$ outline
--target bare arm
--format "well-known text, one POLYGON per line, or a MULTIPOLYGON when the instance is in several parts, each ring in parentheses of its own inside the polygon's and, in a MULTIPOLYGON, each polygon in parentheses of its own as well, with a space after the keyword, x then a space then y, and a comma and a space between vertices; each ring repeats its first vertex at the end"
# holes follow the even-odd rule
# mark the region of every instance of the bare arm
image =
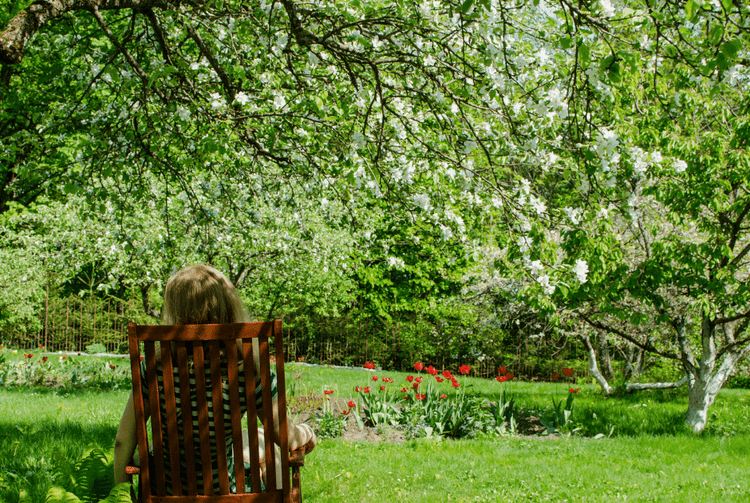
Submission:
POLYGON ((114 474, 115 484, 129 481, 125 472, 125 467, 132 458, 136 448, 137 443, 135 414, 133 402, 133 394, 131 392, 121 419, 116 436, 114 451, 114 474))

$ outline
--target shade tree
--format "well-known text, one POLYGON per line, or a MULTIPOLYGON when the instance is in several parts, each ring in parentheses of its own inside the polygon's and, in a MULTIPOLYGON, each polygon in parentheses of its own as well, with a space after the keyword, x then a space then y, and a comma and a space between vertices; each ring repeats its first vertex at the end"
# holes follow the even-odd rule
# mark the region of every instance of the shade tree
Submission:
MULTIPOLYGON (((65 191, 86 193, 101 205, 121 183, 135 196, 146 197, 153 177, 162 181, 161 189, 181 192, 199 209, 194 181, 209 173, 214 180, 229 180, 220 191, 228 207, 236 197, 234 186, 253 187, 252 196, 281 193, 290 184, 321 200, 333 193, 358 223, 371 198, 414 218, 401 228, 418 223, 443 240, 464 244, 468 257, 492 240, 508 259, 493 263, 499 274, 522 286, 507 292, 539 312, 553 313, 621 337, 639 348, 682 363, 691 389, 687 418, 694 431, 701 431, 715 393, 747 349, 747 182, 745 109, 747 10, 730 2, 491 2, 321 2, 311 5, 293 2, 204 4, 83 0, 76 2, 39 2, 13 16, 0 36, 5 88, 21 94, 2 102, 11 123, 17 124, 26 88, 76 89, 78 101, 50 96, 40 109, 60 112, 33 116, 20 126, 7 128, 3 143, 13 189, 39 173, 35 145, 61 145, 54 152, 70 156, 59 178, 65 191), (465 225, 474 218, 492 227, 465 225), (81 122, 61 120, 75 113, 81 122), (53 66, 53 59, 76 63, 53 66), (21 80, 36 75, 33 86, 21 80)), ((198 227, 205 213, 194 211, 198 227)))

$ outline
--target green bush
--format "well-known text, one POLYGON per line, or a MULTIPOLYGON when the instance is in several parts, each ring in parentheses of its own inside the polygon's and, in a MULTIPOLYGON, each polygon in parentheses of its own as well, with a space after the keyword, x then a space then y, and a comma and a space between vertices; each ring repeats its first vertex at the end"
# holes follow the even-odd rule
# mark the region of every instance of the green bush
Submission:
POLYGON ((726 387, 734 389, 750 389, 750 376, 733 376, 727 381, 726 387))
POLYGON ((86 353, 89 354, 93 354, 106 353, 107 349, 103 344, 99 343, 93 343, 95 344, 91 344, 86 347, 86 353))

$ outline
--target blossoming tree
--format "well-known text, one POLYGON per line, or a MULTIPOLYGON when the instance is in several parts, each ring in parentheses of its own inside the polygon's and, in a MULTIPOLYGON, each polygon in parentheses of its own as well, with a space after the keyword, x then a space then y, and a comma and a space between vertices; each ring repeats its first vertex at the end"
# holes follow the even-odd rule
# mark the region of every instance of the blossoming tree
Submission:
MULTIPOLYGON (((291 1, 211 4, 152 0, 52 0, 13 10, 0 36, 2 103, 2 200, 28 204, 38 194, 83 194, 97 205, 124 189, 135 198, 148 199, 153 178, 192 201, 198 199, 190 188, 196 176, 215 186, 228 208, 235 204, 238 186, 251 198, 298 188, 299 194, 279 200, 279 208, 301 197, 327 202, 334 197, 350 211, 346 222, 357 228, 375 199, 439 239, 463 244, 469 257, 481 249, 501 248, 496 273, 526 286, 513 294, 538 309, 565 314, 684 365, 690 390, 687 420, 696 432, 704 429, 707 409, 734 366, 748 351, 747 235, 748 183, 746 111, 748 10, 728 0, 673 2, 656 0, 583 2, 438 0, 424 2, 322 1, 311 5, 291 1)), ((392 254, 385 259, 396 269, 409 262, 392 254)), ((197 211, 198 225, 218 216, 197 211)))

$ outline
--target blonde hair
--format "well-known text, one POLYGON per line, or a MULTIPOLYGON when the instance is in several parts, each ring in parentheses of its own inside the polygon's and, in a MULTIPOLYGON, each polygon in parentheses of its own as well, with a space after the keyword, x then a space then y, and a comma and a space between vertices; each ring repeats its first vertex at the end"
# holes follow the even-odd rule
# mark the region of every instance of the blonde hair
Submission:
POLYGON ((164 322, 172 325, 191 324, 236 323, 249 321, 247 315, 234 286, 225 275, 213 267, 208 265, 199 264, 182 269, 168 279, 165 289, 162 316, 164 322))

